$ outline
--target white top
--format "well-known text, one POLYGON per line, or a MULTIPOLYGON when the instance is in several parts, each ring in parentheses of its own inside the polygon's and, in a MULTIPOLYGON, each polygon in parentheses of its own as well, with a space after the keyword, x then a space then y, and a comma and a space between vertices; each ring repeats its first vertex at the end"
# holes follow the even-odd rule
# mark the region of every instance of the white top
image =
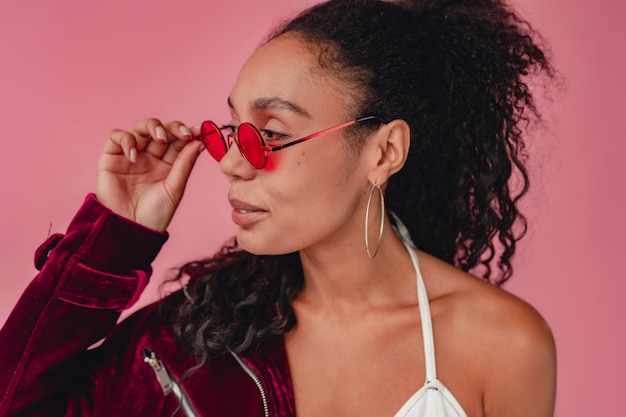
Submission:
MULTIPOLYGON (((431 317, 428 298, 416 253, 407 241, 407 236, 403 236, 405 241, 405 245, 410 255, 416 273, 418 302, 421 319, 425 355, 426 375, 425 384, 414 394, 408 400, 393 417, 467 417, 466 413, 451 392, 437 378, 433 334, 431 317)), ((405 234, 400 232, 401 236, 405 234)))

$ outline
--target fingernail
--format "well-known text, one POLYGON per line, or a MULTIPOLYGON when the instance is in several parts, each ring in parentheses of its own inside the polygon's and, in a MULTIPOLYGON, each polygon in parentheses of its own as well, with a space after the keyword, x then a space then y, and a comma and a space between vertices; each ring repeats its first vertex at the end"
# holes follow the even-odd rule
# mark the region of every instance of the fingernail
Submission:
POLYGON ((188 136, 191 137, 192 135, 190 129, 183 125, 182 124, 179 128, 181 132, 184 136, 188 136))
POLYGON ((132 163, 136 163, 137 159, 137 151, 135 148, 131 148, 129 154, 129 158, 132 163))
POLYGON ((165 130, 162 126, 158 126, 155 128, 157 139, 158 139, 162 141, 166 141, 167 138, 165 130))

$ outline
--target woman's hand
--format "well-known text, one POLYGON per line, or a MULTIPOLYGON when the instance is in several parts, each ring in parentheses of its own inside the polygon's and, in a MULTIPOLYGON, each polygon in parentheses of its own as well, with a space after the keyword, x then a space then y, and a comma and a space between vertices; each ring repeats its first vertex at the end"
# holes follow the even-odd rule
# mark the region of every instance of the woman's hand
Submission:
POLYGON ((202 149, 202 143, 193 139, 198 133, 176 121, 165 124, 156 119, 146 119, 136 123, 131 131, 114 130, 110 133, 99 161, 96 194, 99 201, 118 214, 158 231, 165 231, 169 224, 182 198, 187 181, 197 158, 202 149))

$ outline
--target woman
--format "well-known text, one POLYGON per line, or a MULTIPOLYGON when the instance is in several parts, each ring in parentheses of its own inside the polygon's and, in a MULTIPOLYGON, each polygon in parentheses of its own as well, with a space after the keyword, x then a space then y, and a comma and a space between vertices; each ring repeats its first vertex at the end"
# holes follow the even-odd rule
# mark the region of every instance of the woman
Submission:
POLYGON ((511 257, 526 225, 515 204, 528 187, 523 160, 522 128, 536 111, 526 75, 552 71, 530 28, 498 0, 416 1, 400 4, 370 0, 332 0, 308 10, 279 29, 247 60, 229 97, 231 120, 226 127, 208 121, 193 129, 180 122, 140 121, 129 131, 113 130, 101 156, 95 195, 89 195, 65 234, 50 237, 35 256, 41 272, 27 289, 1 333, 0 416, 79 415, 336 416, 551 416, 554 408, 555 356, 551 332, 531 306, 484 281, 500 284, 511 276, 511 257), (214 257, 185 265, 178 277, 190 276, 189 286, 115 326, 119 312, 133 303, 146 285, 151 263, 162 244, 197 157, 206 147, 230 181, 229 199, 237 229, 236 242, 214 257), (106 336, 103 346, 87 348, 106 336))

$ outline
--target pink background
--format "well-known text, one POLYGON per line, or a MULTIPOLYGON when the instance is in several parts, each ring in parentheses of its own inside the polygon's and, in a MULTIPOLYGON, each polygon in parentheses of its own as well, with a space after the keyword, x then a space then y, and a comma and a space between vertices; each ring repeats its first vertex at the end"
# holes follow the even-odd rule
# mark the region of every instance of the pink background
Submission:
MULTIPOLYGON (((224 119, 226 112, 225 100, 240 66, 273 24, 314 1, 298 0, 249 0, 190 2, 120 0, 101 2, 66 0, 30 2, 3 0, 0 5, 0 126, 4 143, 0 168, 0 263, 4 275, 0 283, 0 324, 34 273, 31 254, 50 232, 62 232, 86 193, 94 189, 96 160, 110 128, 128 128, 134 120, 152 115, 167 120, 177 118, 194 125, 205 118, 224 119)), ((523 242, 517 261, 517 274, 507 288, 536 306, 551 324, 558 344, 559 370, 557 416, 626 416, 623 394, 626 359, 625 309, 622 299, 626 289, 622 264, 626 257, 625 242, 626 142, 617 121, 625 118, 626 70, 624 51, 626 4, 619 0, 604 0, 601 8, 583 0, 565 1, 518 0, 518 8, 551 42, 556 63, 566 82, 544 107, 548 129, 536 131, 532 142, 534 187, 525 203, 532 222, 529 237, 523 242)), ((171 238, 155 265, 155 282, 171 273, 168 268, 212 252, 232 233, 225 196, 226 183, 208 157, 202 157, 192 177, 187 196, 170 230, 171 238)), ((148 301, 157 294, 154 283, 141 303, 148 301)))

